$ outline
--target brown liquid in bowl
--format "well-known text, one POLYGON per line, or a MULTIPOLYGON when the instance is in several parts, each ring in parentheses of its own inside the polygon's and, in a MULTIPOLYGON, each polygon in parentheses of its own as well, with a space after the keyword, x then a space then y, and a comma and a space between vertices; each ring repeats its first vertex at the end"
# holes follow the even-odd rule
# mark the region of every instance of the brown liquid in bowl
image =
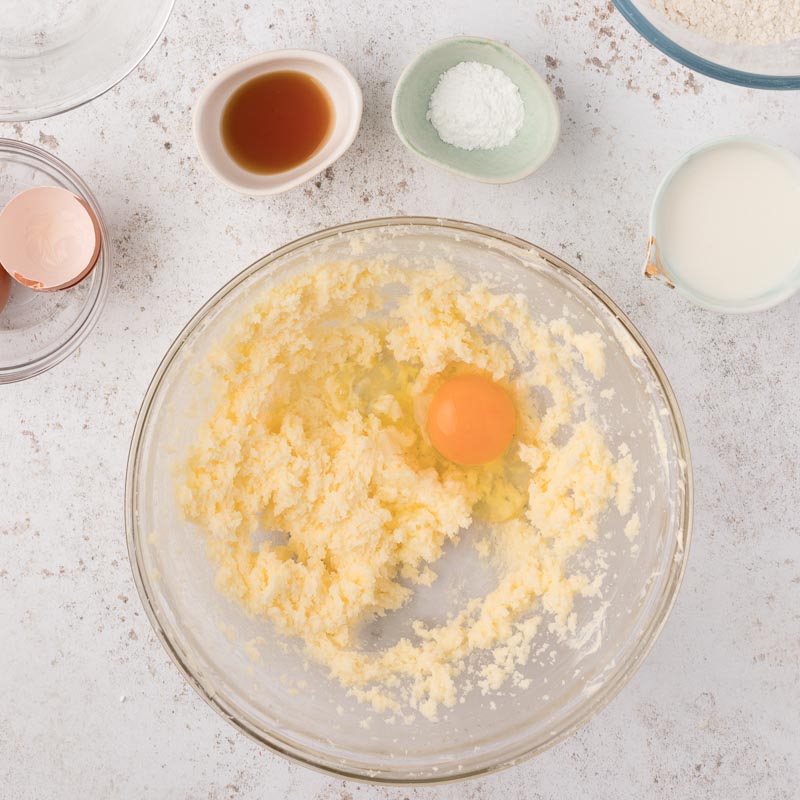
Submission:
POLYGON ((272 174, 287 171, 306 161, 317 152, 330 133, 334 116, 331 101, 327 92, 316 79, 302 72, 285 70, 266 73, 246 82, 234 92, 223 110, 221 125, 223 143, 229 154, 243 169, 260 174, 272 174))

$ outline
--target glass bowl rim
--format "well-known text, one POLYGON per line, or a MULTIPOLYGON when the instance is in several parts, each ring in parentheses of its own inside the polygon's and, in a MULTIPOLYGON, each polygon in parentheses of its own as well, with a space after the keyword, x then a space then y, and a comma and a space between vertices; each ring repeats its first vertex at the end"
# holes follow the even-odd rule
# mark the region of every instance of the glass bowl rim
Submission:
POLYGON ((16 109, 0 106, 0 122, 27 122, 49 118, 80 107, 102 96, 132 73, 153 49, 163 33, 171 17, 176 0, 164 0, 161 11, 164 15, 163 20, 145 46, 109 77, 94 85, 70 96, 53 101, 45 106, 16 109))
POLYGON ((742 87, 771 90, 787 90, 800 89, 800 75, 768 75, 729 68, 716 63, 696 54, 677 43, 651 23, 638 9, 631 0, 613 0, 615 7, 633 28, 647 41, 667 56, 690 69, 711 78, 742 87))
POLYGON ((167 654, 189 684, 210 707, 240 732, 256 743, 298 764, 335 777, 381 785, 417 786, 453 783, 493 773, 518 764, 555 746, 586 724, 608 705, 635 674, 653 647, 674 605, 686 568, 691 541, 694 497, 692 465, 685 425, 673 390, 654 353, 630 320, 602 290, 580 272, 556 256, 523 239, 480 224, 438 217, 400 216, 369 219, 330 227, 298 238, 258 259, 227 282, 201 306, 179 333, 160 362, 144 396, 135 424, 130 446, 125 479, 125 523, 128 552, 135 585, 147 617, 167 654), (370 770, 324 759, 310 750, 302 750, 273 731, 266 732, 240 718, 227 699, 207 690, 183 658, 160 621, 141 557, 140 540, 144 537, 138 524, 135 502, 139 494, 140 467, 144 437, 160 387, 174 360, 187 340, 226 296, 257 272, 268 269, 278 260, 307 246, 342 235, 374 229, 424 227, 476 234, 537 255, 557 271, 564 273, 581 284, 610 311, 642 350, 661 387, 669 409, 683 466, 684 492, 679 514, 682 526, 672 534, 682 546, 682 559, 672 559, 669 579, 625 664, 561 725, 561 729, 540 744, 527 746, 511 757, 472 768, 456 775, 439 776, 432 772, 423 777, 375 774, 370 770))
POLYGON ((95 196, 80 176, 62 160, 33 144, 0 137, 0 161, 6 155, 21 155, 45 164, 60 174, 75 186, 94 214, 100 228, 102 244, 97 262, 90 275, 96 278, 81 314, 83 320, 71 336, 55 345, 42 355, 31 361, 0 368, 0 385, 22 381, 36 376, 59 364, 73 353, 87 338, 100 316, 107 298, 113 264, 113 246, 109 230, 95 196))

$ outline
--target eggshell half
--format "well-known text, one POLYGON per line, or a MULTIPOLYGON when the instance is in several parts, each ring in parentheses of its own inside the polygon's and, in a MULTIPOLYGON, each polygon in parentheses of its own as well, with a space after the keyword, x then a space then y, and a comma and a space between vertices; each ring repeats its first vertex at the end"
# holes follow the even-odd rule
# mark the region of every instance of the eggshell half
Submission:
POLYGON ((7 303, 9 297, 11 286, 11 279, 7 272, 4 269, 0 268, 0 312, 2 312, 7 303))
POLYGON ((9 274, 20 283, 38 291, 54 291, 70 287, 82 280, 96 264, 101 245, 100 229, 95 217, 85 202, 66 189, 48 186, 32 188, 14 197, 0 214, 0 263, 9 274))

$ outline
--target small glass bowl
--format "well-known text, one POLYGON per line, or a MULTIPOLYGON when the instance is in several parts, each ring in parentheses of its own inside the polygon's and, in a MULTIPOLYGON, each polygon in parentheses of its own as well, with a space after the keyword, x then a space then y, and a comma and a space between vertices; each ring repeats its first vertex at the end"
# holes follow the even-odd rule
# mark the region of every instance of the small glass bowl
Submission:
POLYGON ((22 191, 38 186, 57 186, 68 190, 85 201, 98 221, 102 239, 101 249, 95 267, 85 279, 73 287, 55 292, 34 291, 12 280, 10 297, 6 306, 0 313, 0 384, 27 379, 48 370, 69 356, 86 338, 98 319, 107 296, 112 264, 112 247, 109 232, 98 204, 88 187, 73 170, 57 158, 35 146, 7 139, 0 139, 0 208, 22 191))
POLYGON ((79 106, 99 96, 119 82, 135 68, 158 40, 170 15, 175 0, 3 0, 0 22, 0 121, 32 120, 51 116, 79 106))
MULTIPOLYGON (((421 784, 463 779, 511 766, 558 743, 598 713, 626 684, 652 647, 674 602, 686 563, 692 518, 692 474, 684 426, 673 392, 653 353, 619 308, 585 277, 559 259, 522 240, 479 225, 438 219, 401 217, 352 223, 302 238, 262 258, 221 288, 192 318, 169 349, 148 390, 134 430, 126 479, 126 529, 134 579, 150 622, 177 667, 209 705, 250 738, 291 759, 340 776, 380 783, 421 784), (362 259, 393 257, 400 263, 426 265, 441 258, 453 263, 466 280, 486 282, 525 297, 532 314, 544 322, 567 315, 580 330, 597 331, 606 343, 607 385, 615 390, 597 393, 598 414, 607 420, 611 450, 628 441, 638 466, 635 508, 642 525, 633 551, 615 514, 606 515, 596 545, 607 553, 609 575, 603 598, 582 598, 577 612, 580 641, 558 642, 544 630, 534 649, 547 644, 548 662, 534 660, 521 670, 531 685, 486 698, 474 691, 434 724, 420 719, 406 726, 359 704, 317 664, 309 663, 293 641, 280 638, 265 619, 252 617, 214 588, 214 570, 205 553, 205 536, 185 519, 176 498, 175 474, 213 402, 214 379, 207 361, 233 323, 282 277, 355 255, 362 259), (301 676, 302 691, 291 684, 301 676)), ((437 581, 426 595, 425 617, 452 614, 463 597, 452 588, 463 583, 467 598, 474 585, 467 548, 457 548, 437 561, 437 572, 454 580, 437 581)), ((407 615, 388 614, 364 646, 378 651, 407 633, 407 615)))
POLYGON ((665 194, 673 180, 692 159, 707 151, 737 143, 754 145, 784 160, 796 175, 800 175, 800 158, 794 153, 767 140, 750 136, 729 136, 707 142, 691 150, 682 156, 663 178, 655 194, 650 211, 648 249, 644 270, 645 277, 672 289, 676 289, 696 304, 711 311, 722 313, 754 313, 769 309, 789 299, 800 289, 800 261, 787 278, 760 295, 735 301, 699 292, 686 277, 679 263, 675 263, 668 258, 669 247, 665 245, 659 220, 665 194))
POLYGON ((670 58, 697 72, 717 80, 747 87, 774 90, 800 89, 800 44, 798 40, 760 45, 736 42, 726 43, 712 40, 677 24, 653 7, 650 0, 614 0, 615 7, 640 35, 670 58))

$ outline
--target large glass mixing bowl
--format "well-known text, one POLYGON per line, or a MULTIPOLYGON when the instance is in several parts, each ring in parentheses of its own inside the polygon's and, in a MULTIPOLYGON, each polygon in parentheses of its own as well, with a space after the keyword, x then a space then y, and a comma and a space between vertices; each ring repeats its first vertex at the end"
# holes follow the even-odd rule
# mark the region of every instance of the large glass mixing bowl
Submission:
POLYGON ((0 121, 32 120, 47 117, 77 107, 107 91, 134 69, 157 41, 170 15, 175 0, 4 0, 0 17, 0 121))
MULTIPOLYGON (((171 658, 202 697, 227 720, 256 741, 299 762, 347 777, 389 783, 426 783, 469 777, 512 765, 559 742, 602 709, 638 669, 662 627, 675 598, 685 566, 691 526, 692 482, 685 431, 675 397, 651 350, 624 315, 592 282, 557 258, 524 241, 481 226, 427 218, 393 218, 345 225, 300 239, 259 260, 227 284, 197 312, 168 351, 147 392, 133 435, 126 484, 126 520, 129 549, 135 580, 149 618, 171 658), (567 315, 576 331, 598 331, 606 343, 607 373, 595 399, 611 450, 627 441, 638 465, 635 507, 642 525, 635 547, 627 541, 618 512, 607 512, 597 542, 585 546, 606 550, 609 568, 602 598, 580 598, 576 606, 579 622, 576 638, 559 643, 543 628, 533 648, 547 647, 545 663, 534 659, 522 672, 531 685, 486 697, 475 691, 434 723, 421 718, 409 725, 388 720, 353 699, 315 663, 307 663, 295 642, 279 638, 266 620, 251 617, 214 589, 214 571, 205 554, 205 535, 183 519, 176 500, 174 474, 209 407, 210 381, 204 362, 231 324, 281 277, 340 257, 352 259, 355 251, 359 259, 394 254, 425 265, 442 256, 463 275, 526 296, 532 315, 547 320, 567 315)), ((426 619, 452 611, 454 586, 472 585, 471 547, 456 546, 435 564, 440 578, 425 593, 425 606, 416 608, 426 619)), ((387 616, 370 644, 380 650, 397 639, 410 619, 397 612, 387 616)))
POLYGON ((643 37, 669 57, 695 71, 721 81, 752 88, 781 90, 800 88, 800 38, 781 43, 753 44, 738 42, 726 43, 715 41, 675 23, 654 7, 650 0, 613 0, 617 9, 643 37))

